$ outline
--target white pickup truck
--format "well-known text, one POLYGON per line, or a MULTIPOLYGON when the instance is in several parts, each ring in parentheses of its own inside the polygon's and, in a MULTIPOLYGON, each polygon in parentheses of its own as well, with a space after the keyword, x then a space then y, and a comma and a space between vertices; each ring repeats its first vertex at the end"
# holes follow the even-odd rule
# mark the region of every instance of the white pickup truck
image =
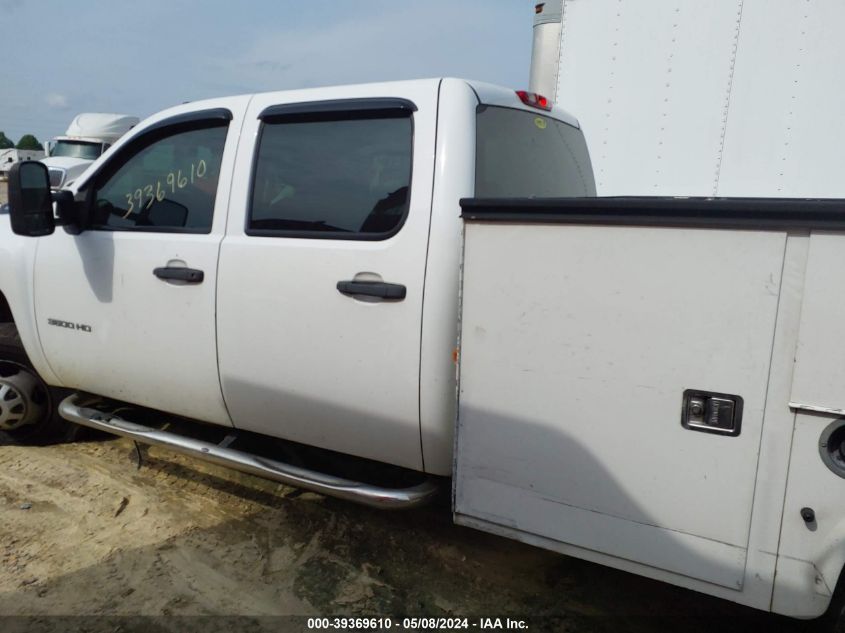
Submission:
POLYGON ((452 478, 455 521, 777 613, 834 620, 843 606, 840 572, 845 561, 845 318, 845 206, 841 201, 740 199, 597 198, 585 139, 575 119, 540 96, 454 78, 279 92, 190 103, 157 114, 133 129, 66 191, 51 194, 43 165, 25 162, 10 175, 10 217, 0 217, 0 329, 0 428, 21 440, 61 433, 61 419, 175 450, 316 491, 384 508, 412 507, 429 500, 446 477, 452 478))

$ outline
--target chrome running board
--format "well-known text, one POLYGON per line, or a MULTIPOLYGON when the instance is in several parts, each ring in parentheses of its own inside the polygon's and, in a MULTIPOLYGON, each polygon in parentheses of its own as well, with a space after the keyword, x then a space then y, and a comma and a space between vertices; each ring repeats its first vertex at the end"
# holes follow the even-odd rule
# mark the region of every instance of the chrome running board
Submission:
POLYGON ((193 457, 279 482, 291 486, 381 509, 406 509, 423 505, 432 499, 438 490, 437 484, 430 479, 413 487, 396 489, 381 487, 332 476, 249 453, 134 423, 117 416, 80 405, 82 398, 78 393, 64 399, 59 406, 59 413, 65 420, 151 445, 162 446, 193 457))

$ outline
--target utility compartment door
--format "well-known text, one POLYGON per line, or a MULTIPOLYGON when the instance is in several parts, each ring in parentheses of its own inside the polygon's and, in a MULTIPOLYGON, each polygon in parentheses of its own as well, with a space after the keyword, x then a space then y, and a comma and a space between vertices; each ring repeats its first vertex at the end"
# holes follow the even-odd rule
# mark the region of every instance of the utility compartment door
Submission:
POLYGON ((610 555, 620 563, 632 561, 734 589, 742 589, 762 423, 785 244, 785 233, 742 230, 520 223, 468 221, 465 227, 455 499, 456 521, 578 556, 610 555), (742 397, 741 427, 735 435, 682 426, 683 398, 688 389, 742 397))

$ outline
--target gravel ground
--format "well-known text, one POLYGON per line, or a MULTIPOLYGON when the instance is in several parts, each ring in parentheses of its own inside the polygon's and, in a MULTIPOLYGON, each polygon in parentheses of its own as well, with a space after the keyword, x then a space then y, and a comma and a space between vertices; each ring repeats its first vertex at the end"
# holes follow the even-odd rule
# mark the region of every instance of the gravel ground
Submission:
MULTIPOLYGON (((390 514, 315 495, 179 456, 164 449, 144 448, 139 469, 133 444, 122 438, 44 447, 0 446, 0 615, 31 616, 7 630, 33 630, 34 621, 58 631, 65 620, 32 616, 86 615, 88 625, 105 616, 172 616, 154 620, 166 630, 182 616, 277 616, 292 615, 395 616, 414 615, 519 617, 525 619, 533 631, 710 631, 716 625, 726 631, 784 627, 786 621, 708 597, 452 525, 447 498, 432 507, 390 514)), ((222 630, 290 630, 272 619, 227 621, 222 630)), ((129 620, 109 621, 109 630, 130 630, 129 620)), ((152 630, 148 619, 137 630, 152 630)))

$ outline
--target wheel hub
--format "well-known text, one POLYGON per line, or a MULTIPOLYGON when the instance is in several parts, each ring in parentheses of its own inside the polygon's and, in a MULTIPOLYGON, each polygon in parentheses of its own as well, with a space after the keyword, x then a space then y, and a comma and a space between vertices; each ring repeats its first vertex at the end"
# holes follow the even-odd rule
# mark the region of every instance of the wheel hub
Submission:
POLYGON ((37 423, 43 413, 43 407, 37 400, 37 393, 40 386, 39 379, 23 366, 13 365, 13 372, 9 375, 0 375, 0 430, 9 431, 17 429, 24 425, 37 423))

